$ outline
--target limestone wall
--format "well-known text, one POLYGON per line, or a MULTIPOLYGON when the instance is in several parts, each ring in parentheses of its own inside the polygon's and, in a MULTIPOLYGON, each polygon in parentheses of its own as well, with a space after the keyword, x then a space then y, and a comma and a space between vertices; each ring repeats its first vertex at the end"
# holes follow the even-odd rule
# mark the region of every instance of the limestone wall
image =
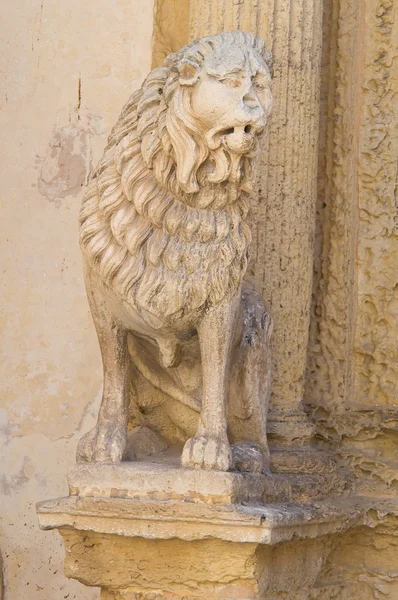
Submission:
POLYGON ((85 296, 78 243, 77 220, 81 193, 88 171, 102 152, 107 135, 130 91, 138 87, 151 66, 152 3, 145 0, 88 1, 84 0, 7 0, 1 4, 1 57, 2 89, 0 93, 1 152, 1 291, 0 310, 1 328, 0 473, 1 553, 3 557, 6 600, 36 599, 40 600, 87 599, 97 597, 98 593, 63 577, 63 552, 59 535, 38 530, 35 502, 67 494, 65 475, 73 462, 77 439, 93 425, 99 398, 101 380, 99 351, 85 296))

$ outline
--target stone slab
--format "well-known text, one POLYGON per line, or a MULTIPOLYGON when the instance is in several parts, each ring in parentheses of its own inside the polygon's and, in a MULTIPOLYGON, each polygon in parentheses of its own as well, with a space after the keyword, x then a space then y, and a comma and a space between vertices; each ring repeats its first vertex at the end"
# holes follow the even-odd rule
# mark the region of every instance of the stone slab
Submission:
POLYGON ((126 498, 107 498, 70 496, 38 503, 37 508, 40 527, 44 529, 60 529, 67 528, 133 537, 142 537, 152 539, 166 539, 177 538, 190 541, 211 538, 236 542, 251 542, 271 545, 293 539, 315 538, 322 535, 344 531, 362 518, 362 511, 360 507, 350 507, 349 503, 336 505, 322 502, 303 505, 292 504, 258 505, 214 505, 203 503, 197 503, 166 501, 143 501, 126 498))
POLYGON ((276 476, 253 473, 244 473, 183 469, 177 464, 149 462, 123 462, 118 464, 106 463, 81 463, 74 466, 68 476, 70 495, 85 497, 100 497, 104 498, 115 497, 142 500, 169 500, 196 503, 221 504, 230 504, 254 502, 260 502, 267 498, 287 499, 289 492, 289 484, 276 476))

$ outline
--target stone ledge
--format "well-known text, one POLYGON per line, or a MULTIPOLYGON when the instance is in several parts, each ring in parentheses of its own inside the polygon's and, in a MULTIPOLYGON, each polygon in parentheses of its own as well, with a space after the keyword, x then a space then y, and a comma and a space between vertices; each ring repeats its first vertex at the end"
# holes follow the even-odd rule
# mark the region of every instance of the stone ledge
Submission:
POLYGON ((325 474, 334 473, 337 467, 335 459, 328 453, 311 448, 295 448, 291 450, 287 449, 279 449, 271 446, 271 470, 276 473, 305 474, 325 474))
POLYGON ((176 538, 189 541, 210 538, 236 542, 250 542, 271 545, 293 539, 315 538, 323 535, 344 531, 361 520, 363 510, 359 507, 351 507, 348 502, 337 507, 333 503, 285 504, 261 506, 257 505, 226 505, 222 506, 168 501, 143 501, 121 498, 82 498, 77 495, 43 502, 37 505, 40 528, 45 529, 60 529, 67 528, 133 537, 142 537, 150 539, 165 539, 176 538))

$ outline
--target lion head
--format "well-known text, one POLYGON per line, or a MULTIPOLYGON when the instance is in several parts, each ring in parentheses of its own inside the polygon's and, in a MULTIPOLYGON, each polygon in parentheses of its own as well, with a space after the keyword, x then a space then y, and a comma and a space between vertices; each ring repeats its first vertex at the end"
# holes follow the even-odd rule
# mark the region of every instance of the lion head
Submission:
POLYGON ((81 246, 89 261, 107 284, 117 288, 124 297, 160 318, 166 314, 177 314, 179 310, 193 308, 202 302, 215 302, 235 290, 246 269, 250 233, 245 221, 247 207, 242 193, 250 190, 251 162, 258 149, 258 139, 266 126, 272 106, 270 68, 270 56, 261 40, 248 33, 237 31, 202 38, 166 58, 163 66, 153 70, 138 91, 131 96, 109 138, 104 155, 93 175, 84 199, 80 218, 81 246), (192 291, 196 284, 193 274, 197 274, 200 290, 192 291))
MULTIPOLYGON (((264 43, 251 34, 237 31, 203 38, 185 47, 180 51, 167 57, 164 66, 152 72, 144 85, 148 93, 154 88, 156 109, 152 105, 151 112, 157 119, 145 119, 139 128, 142 144, 142 154, 149 168, 154 168, 161 182, 166 183, 171 171, 163 168, 164 153, 168 154, 176 169, 173 192, 179 196, 181 191, 187 194, 197 193, 205 182, 217 184, 226 181, 239 183, 244 179, 246 162, 257 153, 258 137, 264 130, 272 108, 271 81, 269 68, 270 54, 264 47, 264 43)), ((147 105, 145 101, 138 108, 138 116, 144 117, 147 105)))

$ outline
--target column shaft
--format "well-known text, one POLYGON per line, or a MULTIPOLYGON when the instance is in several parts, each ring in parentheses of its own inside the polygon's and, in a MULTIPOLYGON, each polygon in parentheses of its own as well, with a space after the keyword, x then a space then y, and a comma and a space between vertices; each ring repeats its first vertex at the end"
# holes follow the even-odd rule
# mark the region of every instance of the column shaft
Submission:
POLYGON ((247 277, 263 292, 266 300, 270 302, 275 322, 273 345, 274 366, 272 411, 274 415, 300 415, 307 353, 313 268, 313 260, 319 101, 321 29, 321 3, 316 0, 260 0, 251 2, 235 0, 191 0, 190 25, 191 39, 225 30, 238 28, 251 31, 265 40, 274 57, 274 108, 268 140, 262 154, 258 185, 253 200, 252 226, 253 236, 252 260, 247 277))

